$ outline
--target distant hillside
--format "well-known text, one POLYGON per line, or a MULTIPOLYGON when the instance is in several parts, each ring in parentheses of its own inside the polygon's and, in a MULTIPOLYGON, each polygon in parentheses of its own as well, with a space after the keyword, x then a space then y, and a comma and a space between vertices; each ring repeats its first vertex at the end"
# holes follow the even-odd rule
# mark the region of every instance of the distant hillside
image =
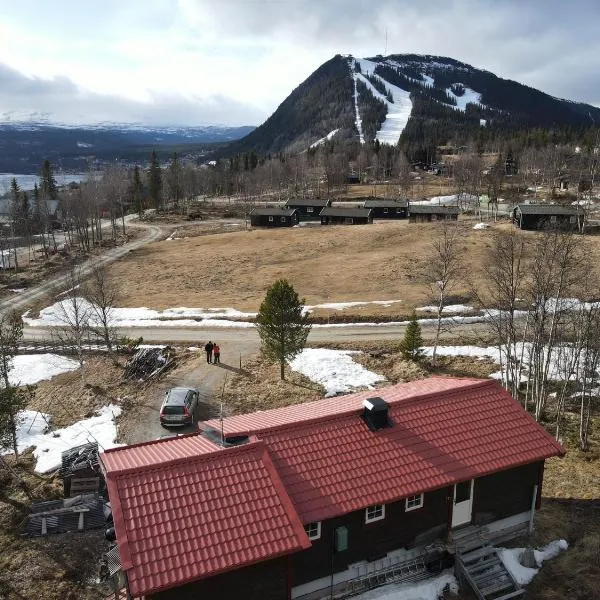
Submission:
POLYGON ((128 161, 145 161, 153 148, 157 148, 160 155, 176 151, 186 154, 202 155, 217 148, 221 144, 247 135, 254 127, 234 127, 212 126, 181 128, 149 127, 114 124, 74 127, 43 123, 0 123, 0 172, 37 173, 43 160, 48 159, 65 169, 84 172, 91 158, 101 161, 113 161, 117 159, 128 161))
POLYGON ((447 57, 407 54, 365 59, 338 55, 321 66, 289 95, 267 121, 244 138, 229 145, 225 151, 228 155, 250 151, 265 154, 276 152, 304 150, 327 139, 339 140, 352 137, 363 142, 377 140, 381 143, 396 144, 400 141, 406 145, 441 144, 454 140, 530 128, 586 127, 600 121, 600 109, 590 105, 559 99, 517 82, 498 77, 492 73, 447 57))

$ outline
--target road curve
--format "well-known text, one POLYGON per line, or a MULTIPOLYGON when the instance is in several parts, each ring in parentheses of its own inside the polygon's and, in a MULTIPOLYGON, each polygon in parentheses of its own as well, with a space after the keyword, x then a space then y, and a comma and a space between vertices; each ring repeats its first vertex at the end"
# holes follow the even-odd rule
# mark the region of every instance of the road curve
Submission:
MULTIPOLYGON (((130 226, 146 229, 145 235, 139 239, 111 249, 96 257, 90 258, 81 265, 81 276, 88 276, 94 266, 105 265, 115 261, 124 256, 131 251, 158 240, 165 234, 159 226, 138 222, 130 222, 130 226)), ((25 308, 34 301, 44 296, 60 291, 68 279, 69 273, 54 277, 50 280, 25 291, 17 296, 0 301, 0 313, 10 310, 17 310, 25 308)))

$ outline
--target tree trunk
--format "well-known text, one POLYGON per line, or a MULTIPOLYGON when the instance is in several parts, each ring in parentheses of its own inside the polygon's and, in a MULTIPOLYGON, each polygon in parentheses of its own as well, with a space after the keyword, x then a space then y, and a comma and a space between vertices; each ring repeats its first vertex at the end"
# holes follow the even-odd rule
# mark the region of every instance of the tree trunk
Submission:
POLYGON ((281 361, 280 364, 280 376, 281 380, 285 380, 285 361, 281 361))

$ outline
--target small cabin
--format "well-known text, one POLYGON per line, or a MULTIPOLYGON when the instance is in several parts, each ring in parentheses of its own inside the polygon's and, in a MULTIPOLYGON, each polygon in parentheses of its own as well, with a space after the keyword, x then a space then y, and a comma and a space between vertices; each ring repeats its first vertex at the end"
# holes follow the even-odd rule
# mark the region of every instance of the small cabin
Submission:
POLYGON ((320 214, 322 225, 329 225, 344 224, 348 225, 369 224, 373 221, 372 213, 371 209, 363 208, 328 207, 324 207, 320 214))
POLYGON ((252 227, 291 227, 298 224, 299 220, 297 209, 276 207, 274 208, 255 208, 250 213, 250 222, 252 227))
POLYGON ((409 222, 428 222, 442 220, 457 220, 460 212, 459 208, 455 206, 414 205, 409 204, 408 210, 409 222))
POLYGON ((373 219, 406 219, 408 216, 408 201, 401 199, 366 199, 362 207, 371 209, 373 219))
POLYGON ((566 206, 547 204, 519 204, 513 210, 513 224, 523 230, 561 229, 578 231, 582 231, 584 223, 585 214, 582 208, 578 206, 566 206))
POLYGON ((307 221, 314 220, 318 221, 322 209, 331 206, 331 201, 326 199, 311 199, 295 198, 297 199, 288 200, 285 206, 289 209, 296 209, 300 221, 307 221))

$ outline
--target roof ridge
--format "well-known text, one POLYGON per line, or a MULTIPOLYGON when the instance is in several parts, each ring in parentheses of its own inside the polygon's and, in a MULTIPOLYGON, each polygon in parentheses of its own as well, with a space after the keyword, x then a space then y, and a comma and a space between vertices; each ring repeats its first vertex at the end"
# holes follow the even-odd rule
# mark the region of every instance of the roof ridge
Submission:
MULTIPOLYGON (((362 410, 361 406, 354 408, 349 408, 342 411, 324 415, 311 417, 307 419, 303 419, 260 428, 244 429, 229 433, 231 435, 253 434, 258 435, 279 430, 284 430, 292 427, 305 426, 317 423, 326 423, 330 421, 348 417, 358 413, 362 410)), ((425 380, 438 379, 455 379, 461 381, 470 382, 463 386, 447 390, 441 390, 424 393, 395 400, 385 400, 388 404, 393 405, 402 403, 411 405, 418 401, 419 402, 429 399, 442 393, 449 394, 455 393, 471 388, 492 386, 497 384, 496 380, 440 377, 436 376, 425 380)), ((313 402, 320 402, 324 400, 328 400, 331 398, 324 398, 313 402)), ((367 391, 377 392, 377 389, 367 391)))
POLYGON ((104 450, 101 454, 110 454, 128 449, 137 448, 154 445, 158 445, 162 443, 167 443, 171 442, 175 439, 180 440, 178 439, 189 438, 202 435, 199 431, 183 434, 178 434, 176 438, 171 437, 149 440, 123 446, 118 446, 104 450))
POLYGON ((213 451, 183 457, 179 457, 164 461, 152 463, 144 465, 111 470, 107 473, 107 477, 123 477, 135 473, 145 472, 155 470, 160 470, 182 464, 208 462, 217 456, 231 456, 236 454, 249 453, 249 449, 255 452, 259 450, 264 444, 264 440, 256 439, 243 445, 226 448, 218 447, 213 451))

